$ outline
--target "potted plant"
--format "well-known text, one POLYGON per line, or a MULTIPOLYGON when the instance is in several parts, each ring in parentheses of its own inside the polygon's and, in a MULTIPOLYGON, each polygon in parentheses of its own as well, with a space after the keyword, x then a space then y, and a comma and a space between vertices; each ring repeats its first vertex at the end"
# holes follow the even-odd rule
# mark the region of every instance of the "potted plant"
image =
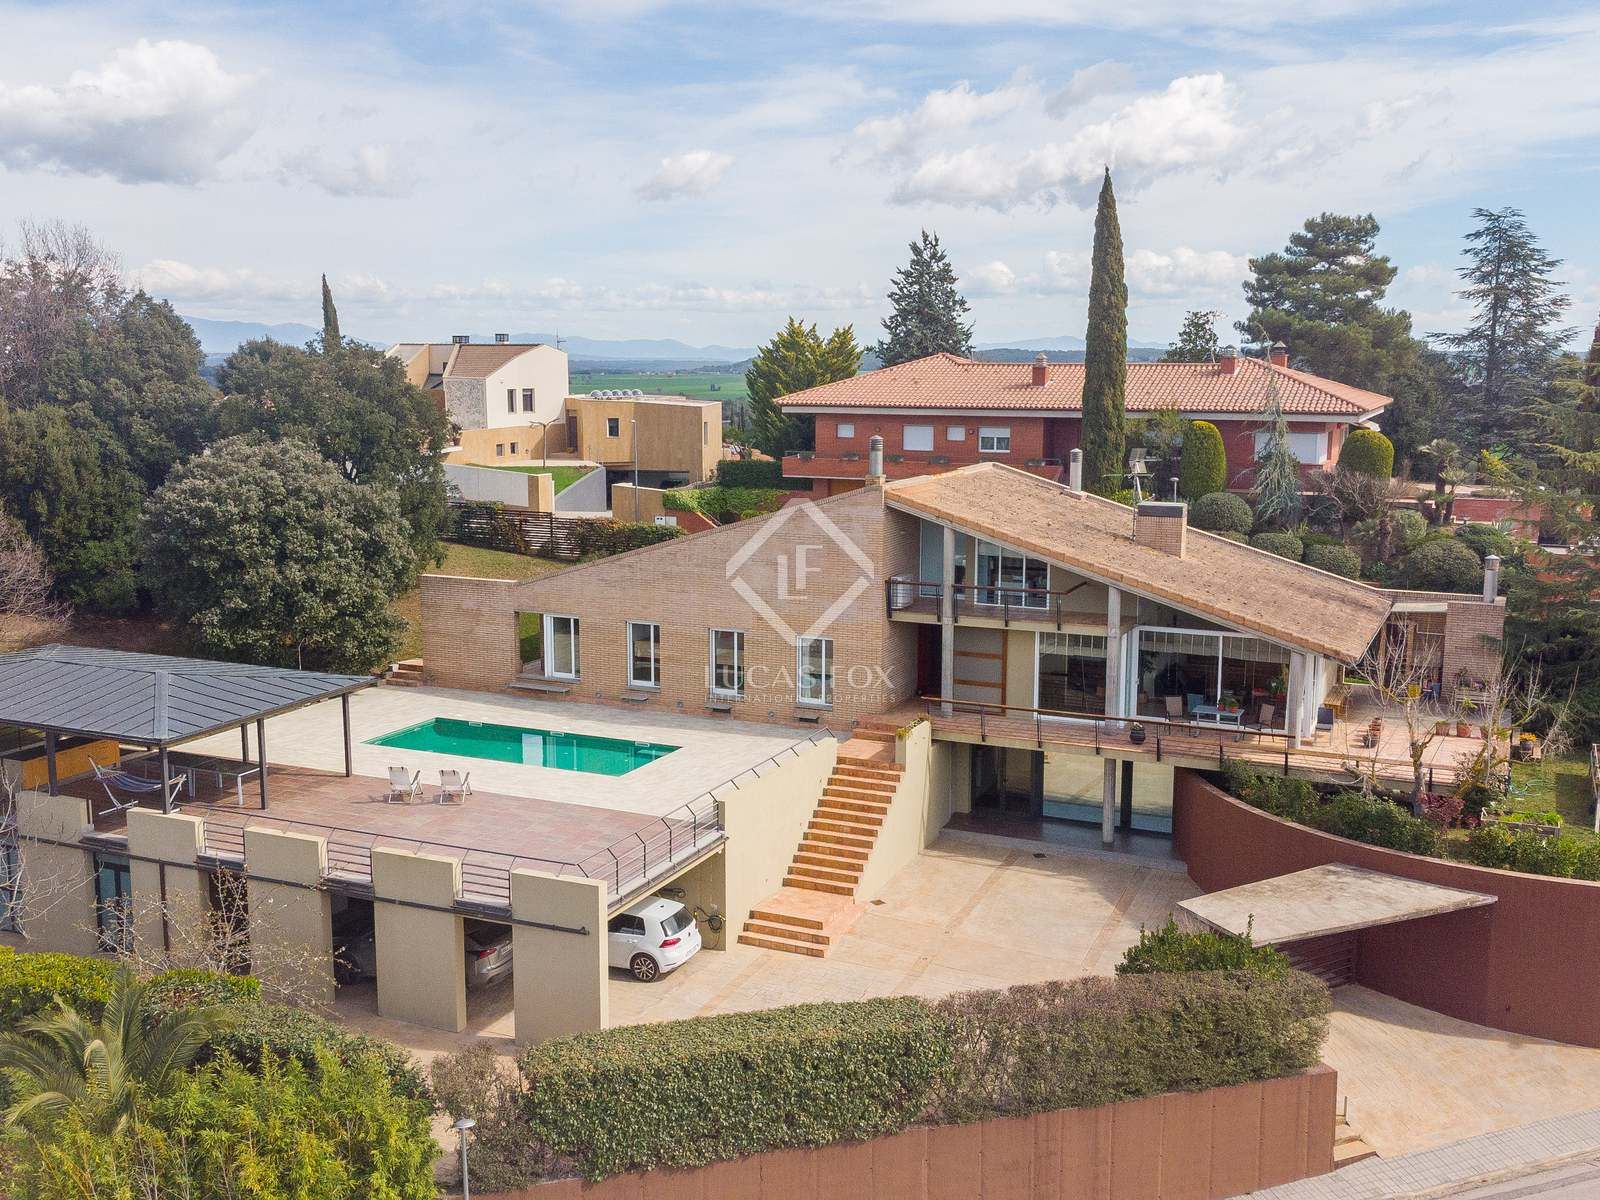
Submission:
POLYGON ((1144 725, 1138 721, 1131 724, 1130 733, 1130 740, 1133 744, 1138 745, 1143 744, 1146 739, 1146 730, 1144 725))
POLYGON ((1463 719, 1457 719, 1455 726, 1456 736, 1461 737, 1467 737, 1471 736, 1471 724, 1463 719))
POLYGON ((1219 699, 1218 707, 1220 711, 1231 714, 1241 712, 1242 704, 1237 696, 1231 692, 1224 692, 1219 699))

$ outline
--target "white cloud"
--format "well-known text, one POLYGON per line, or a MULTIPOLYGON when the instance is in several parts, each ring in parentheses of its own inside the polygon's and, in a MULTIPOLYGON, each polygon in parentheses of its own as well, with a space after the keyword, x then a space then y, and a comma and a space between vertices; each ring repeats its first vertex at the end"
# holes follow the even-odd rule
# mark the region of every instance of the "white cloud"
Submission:
POLYGON ((1093 100, 1104 96, 1124 93, 1133 90, 1135 77, 1132 67, 1124 62, 1105 60, 1077 70, 1064 88, 1050 97, 1044 105, 1050 116, 1062 117, 1093 100))
POLYGON ((657 172, 635 190, 645 200, 662 201, 685 197, 705 195, 718 185, 734 160, 732 156, 706 149, 700 149, 661 159, 657 172))
POLYGON ((106 176, 128 183, 154 182, 193 183, 215 176, 219 162, 238 150, 254 131, 256 119, 248 103, 252 77, 228 72, 209 48, 185 41, 140 41, 118 50, 96 70, 74 70, 62 84, 0 84, 0 163, 14 170, 42 169, 55 172, 106 176))
POLYGON ((320 148, 310 149, 290 156, 285 160, 283 174, 286 182, 309 181, 331 195, 345 197, 401 197, 412 191, 415 180, 409 166, 401 163, 391 148, 385 145, 366 144, 347 152, 329 152, 320 148))
POLYGON ((1007 293, 1016 287, 1017 275, 1004 261, 996 260, 968 269, 963 278, 965 293, 973 295, 995 295, 1007 293))
POLYGON ((1197 251, 1188 247, 1180 247, 1165 253, 1144 249, 1136 250, 1125 257, 1126 277, 1131 294, 1197 296, 1206 293, 1222 292, 1232 296, 1240 283, 1248 274, 1248 258, 1221 250, 1197 251))
POLYGON ((1010 82, 987 92, 975 91, 968 81, 962 80, 949 88, 929 92, 915 108, 861 122, 855 129, 853 136, 856 146, 875 159, 894 160, 912 157, 928 142, 944 139, 1012 112, 1037 95, 1037 88, 1020 72, 1010 82))
POLYGON ((1081 128, 1066 142, 1051 142, 1018 156, 992 144, 934 155, 924 160, 896 187, 893 198, 902 203, 934 202, 991 207, 1003 211, 1022 204, 1091 201, 1106 166, 1124 188, 1138 188, 1162 174, 1216 164, 1243 139, 1243 131, 1235 118, 1236 91, 1220 73, 1176 78, 1164 91, 1138 98, 1104 120, 1081 128))

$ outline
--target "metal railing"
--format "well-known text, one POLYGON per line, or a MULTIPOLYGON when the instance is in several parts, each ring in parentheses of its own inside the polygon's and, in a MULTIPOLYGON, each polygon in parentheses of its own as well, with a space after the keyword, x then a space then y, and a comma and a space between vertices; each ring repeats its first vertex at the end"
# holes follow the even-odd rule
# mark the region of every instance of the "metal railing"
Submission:
MULTIPOLYGON (((1007 624, 1016 620, 1052 623, 1059 628, 1066 624, 1093 624, 1099 627, 1105 624, 1105 612, 1072 607, 1065 603, 1066 598, 1090 585, 1086 581, 1067 589, 1052 589, 965 583, 952 585, 952 617, 958 624, 962 616, 998 619, 1007 624)), ((939 615, 941 608, 942 582, 919 580, 903 575, 885 580, 886 609, 889 615, 902 611, 916 611, 939 615)))

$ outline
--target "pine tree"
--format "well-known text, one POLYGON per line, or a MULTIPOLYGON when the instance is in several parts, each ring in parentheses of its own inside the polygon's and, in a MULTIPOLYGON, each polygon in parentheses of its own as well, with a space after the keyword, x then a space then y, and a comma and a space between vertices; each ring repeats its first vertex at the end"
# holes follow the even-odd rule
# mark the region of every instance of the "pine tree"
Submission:
POLYGON ((1271 528, 1292 529, 1298 522, 1302 505, 1300 463, 1291 451, 1288 427, 1275 379, 1268 376, 1268 402, 1263 414, 1267 427, 1267 439, 1258 454, 1251 496, 1258 523, 1271 528))
POLYGON ((775 402, 778 397, 856 375, 863 354, 849 325, 837 329, 824 341, 813 324, 808 327, 791 316, 784 328, 754 356, 745 377, 749 400, 749 440, 761 451, 776 459, 791 450, 811 448, 814 443, 814 418, 786 414, 775 402))
POLYGON ((1126 290, 1122 241, 1110 173, 1107 168, 1099 197, 1094 233, 1086 340, 1082 427, 1085 488, 1106 496, 1121 489, 1126 436, 1124 419, 1127 357, 1126 290))
POLYGON ((1510 207, 1498 210, 1474 209, 1475 228, 1465 236, 1467 262, 1457 273, 1467 286, 1456 294, 1472 304, 1476 316, 1460 334, 1433 334, 1435 342, 1450 352, 1457 403, 1454 415, 1478 445, 1521 441, 1532 431, 1534 402, 1550 383, 1563 344, 1576 332, 1556 325, 1571 302, 1551 275, 1562 263, 1546 253, 1520 211, 1510 207))
POLYGON ((873 349, 885 367, 943 352, 964 356, 970 354, 972 326, 962 321, 969 307, 957 288, 958 280, 937 237, 922 229, 919 242, 910 243, 910 260, 907 266, 897 270, 888 296, 893 312, 882 322, 886 335, 873 349))
POLYGON ((322 325, 322 344, 324 352, 334 352, 342 346, 342 342, 337 311, 325 273, 321 278, 322 325))
POLYGON ((1220 342, 1214 325, 1222 314, 1216 311, 1188 310, 1176 340, 1170 344, 1160 361, 1170 363, 1190 363, 1214 361, 1220 342))

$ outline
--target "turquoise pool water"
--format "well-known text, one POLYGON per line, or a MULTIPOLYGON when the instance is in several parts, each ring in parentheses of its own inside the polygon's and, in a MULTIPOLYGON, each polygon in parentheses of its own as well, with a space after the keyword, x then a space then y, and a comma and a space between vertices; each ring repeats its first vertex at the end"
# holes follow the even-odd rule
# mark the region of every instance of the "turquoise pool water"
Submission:
POLYGON ((616 776, 623 775, 676 750, 677 746, 445 718, 436 718, 369 740, 369 744, 616 776))

